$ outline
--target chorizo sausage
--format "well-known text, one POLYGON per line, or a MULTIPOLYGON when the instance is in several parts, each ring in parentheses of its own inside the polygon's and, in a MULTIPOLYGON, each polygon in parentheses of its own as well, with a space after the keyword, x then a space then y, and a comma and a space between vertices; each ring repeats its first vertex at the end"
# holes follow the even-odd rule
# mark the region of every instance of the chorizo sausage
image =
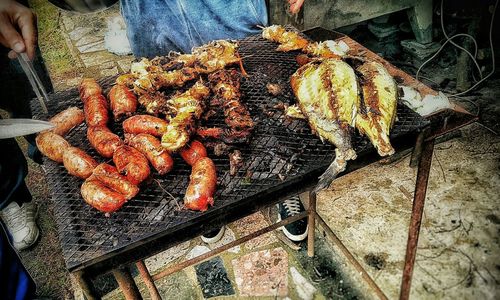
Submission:
POLYGON ((203 211, 207 210, 209 205, 213 205, 214 201, 213 196, 215 192, 217 181, 216 169, 212 159, 205 157, 198 160, 194 163, 190 177, 190 182, 184 197, 184 204, 187 209, 203 211))
POLYGON ((36 140, 36 144, 41 153, 49 158, 54 161, 61 163, 63 162, 63 154, 66 149, 70 147, 70 144, 61 136, 49 131, 41 133, 37 135, 36 140))
POLYGON ((134 134, 145 133, 150 134, 157 137, 161 137, 165 131, 168 124, 168 121, 160 118, 148 115, 135 115, 125 120, 122 125, 124 130, 124 132, 134 134))
POLYGON ((115 85, 110 89, 108 96, 110 103, 110 107, 115 120, 120 120, 125 116, 129 116, 136 111, 138 103, 137 98, 125 85, 115 85))
POLYGON ((54 124, 55 127, 50 131, 61 136, 64 136, 75 127, 79 125, 84 121, 85 117, 83 110, 76 107, 70 107, 60 112, 49 119, 50 123, 54 124))
POLYGON ((97 152, 102 156, 106 158, 112 158, 113 154, 117 148, 123 145, 123 142, 120 137, 115 134, 110 130, 106 127, 102 126, 98 126, 94 127, 89 127, 87 131, 87 137, 90 143, 97 152))
POLYGON ((184 161, 191 166, 193 166, 195 162, 201 158, 206 157, 207 157, 207 153, 206 149, 202 143, 194 139, 191 143, 180 150, 180 154, 184 161))
POLYGON ((79 89, 79 91, 80 97, 85 104, 87 98, 91 96, 95 96, 100 95, 102 94, 102 90, 99 84, 92 78, 84 78, 80 84, 79 89))
POLYGON ((80 178, 85 179, 89 177, 92 173, 94 169, 98 164, 91 156, 84 151, 76 147, 69 147, 64 151, 63 158, 63 163, 69 174, 76 176, 80 178))
POLYGON ((144 155, 136 149, 126 145, 122 145, 116 150, 113 155, 113 161, 115 164, 117 169, 120 173, 124 174, 127 179, 132 183, 137 185, 141 182, 145 180, 150 174, 150 170, 149 166, 148 161, 144 155))
POLYGON ((81 193, 84 200, 88 204, 102 212, 109 213, 113 212, 117 210, 122 207, 127 200, 124 195, 113 190, 107 187, 101 182, 97 180, 93 179, 88 179, 81 185, 81 193))
POLYGON ((123 175, 119 174, 118 170, 113 166, 106 163, 102 163, 97 166, 94 170, 92 174, 93 178, 100 181, 106 186, 117 192, 123 194, 128 201, 135 196, 136 196, 139 191, 138 187, 127 180, 123 175))
POLYGON ((84 107, 85 117, 86 122, 89 127, 98 126, 106 126, 108 122, 109 118, 108 113, 108 106, 107 101, 105 97, 101 95, 90 95, 84 103, 84 107))
POLYGON ((173 159, 165 149, 161 146, 161 142, 155 137, 151 135, 142 133, 137 135, 133 135, 127 134, 126 139, 127 144, 136 149, 146 156, 146 157, 152 165, 158 172, 161 176, 171 171, 173 167, 173 159))

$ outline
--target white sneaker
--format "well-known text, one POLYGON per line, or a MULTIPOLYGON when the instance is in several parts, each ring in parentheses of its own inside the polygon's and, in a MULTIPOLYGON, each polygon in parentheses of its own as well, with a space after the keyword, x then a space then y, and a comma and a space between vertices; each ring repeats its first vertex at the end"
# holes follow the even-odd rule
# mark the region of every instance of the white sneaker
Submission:
POLYGON ((216 243, 217 242, 223 237, 225 230, 225 226, 221 226, 223 227, 217 228, 201 236, 202 241, 208 244, 216 243))
POLYGON ((13 238, 13 246, 18 250, 23 250, 33 245, 37 240, 39 236, 39 230, 35 222, 36 214, 36 207, 33 202, 25 203, 20 207, 16 202, 12 202, 0 212, 0 216, 5 224, 7 229, 13 238))

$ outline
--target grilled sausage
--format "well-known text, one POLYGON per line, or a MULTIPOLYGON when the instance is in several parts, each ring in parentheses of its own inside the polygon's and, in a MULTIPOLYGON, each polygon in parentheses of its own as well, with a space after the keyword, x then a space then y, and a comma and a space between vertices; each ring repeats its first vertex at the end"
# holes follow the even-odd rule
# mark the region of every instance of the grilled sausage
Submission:
POLYGON ((85 119, 89 127, 98 126, 106 126, 108 122, 109 118, 108 113, 108 105, 107 101, 105 97, 101 95, 92 95, 85 99, 84 105, 85 119))
POLYGON ((38 148, 42 154, 55 161, 61 163, 63 162, 63 154, 66 149, 70 147, 70 144, 61 136, 49 131, 45 132, 41 132, 36 138, 36 143, 38 148))
POLYGON ((113 155, 113 161, 115 164, 118 171, 126 176, 127 180, 136 185, 145 180, 150 174, 150 169, 148 163, 148 161, 144 155, 136 149, 126 145, 122 145, 116 150, 113 155))
POLYGON ((97 180, 93 179, 88 179, 82 184, 81 188, 81 192, 82 196, 86 203, 99 210, 100 211, 107 213, 113 212, 117 210, 122 207, 127 200, 124 195, 113 190, 107 187, 101 182, 97 180))
POLYGON ((152 165, 158 172, 161 176, 171 171, 173 167, 173 159, 165 149, 161 146, 161 142, 155 137, 151 135, 142 133, 137 135, 133 135, 127 134, 126 139, 127 144, 136 149, 146 156, 146 157, 152 165))
POLYGON ((200 158, 207 157, 207 153, 206 149, 202 143, 196 140, 195 140, 191 142, 191 143, 180 150, 180 154, 184 161, 191 166, 193 166, 195 162, 199 160, 200 158))
POLYGON ((111 89, 108 95, 108 98, 110 102, 110 107, 113 114, 115 120, 121 120, 124 116, 128 117, 134 112, 136 111, 138 105, 136 96, 124 85, 114 85, 111 89))
POLYGON ((84 121, 85 117, 83 110, 76 107, 70 107, 65 110, 60 112, 48 120, 56 126, 50 131, 61 136, 64 136, 75 127, 79 125, 84 121))
POLYGON ((76 176, 80 178, 85 179, 89 177, 92 173, 94 169, 98 164, 93 158, 84 151, 76 147, 69 147, 64 151, 63 158, 63 163, 69 174, 76 176))
POLYGON ((122 125, 123 125, 124 132, 134 134, 145 133, 150 134, 157 137, 161 137, 165 130, 168 124, 166 120, 156 117, 148 115, 135 115, 125 120, 122 125))
POLYGON ((80 96, 80 97, 85 104, 87 98, 90 96, 97 96, 102 94, 102 90, 100 86, 94 79, 90 78, 84 78, 80 84, 79 90, 80 96))
POLYGON ((123 142, 120 137, 110 131, 107 127, 101 126, 97 126, 95 127, 89 127, 87 131, 87 137, 90 143, 97 152, 102 156, 106 158, 112 158, 113 154, 117 148, 123 145, 123 142))
POLYGON ((113 166, 105 163, 101 163, 95 168, 93 172, 92 177, 99 181, 109 188, 124 195, 127 200, 129 200, 135 196, 139 192, 139 188, 135 185, 128 181, 123 175, 119 174, 118 170, 113 166))
POLYGON ((212 159, 205 157, 198 160, 194 163, 190 177, 190 182, 184 197, 184 204, 186 208, 193 210, 206 211, 209 205, 213 205, 214 201, 213 196, 215 192, 217 181, 216 169, 212 159))

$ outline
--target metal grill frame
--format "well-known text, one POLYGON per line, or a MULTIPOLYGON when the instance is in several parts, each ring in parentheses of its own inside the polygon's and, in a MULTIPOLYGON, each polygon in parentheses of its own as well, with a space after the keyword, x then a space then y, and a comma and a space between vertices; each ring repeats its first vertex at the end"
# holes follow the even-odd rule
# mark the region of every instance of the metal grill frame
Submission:
MULTIPOLYGON (((79 190, 82 181, 67 174, 63 166, 49 160, 44 161, 58 227, 59 236, 67 268, 71 271, 86 270, 101 273, 123 264, 147 257, 217 227, 231 222, 295 194, 306 190, 317 182, 316 178, 324 171, 333 158, 334 146, 323 144, 311 132, 304 120, 290 120, 283 118, 283 112, 265 105, 278 101, 267 93, 265 84, 269 82, 282 84, 285 89, 284 96, 279 99, 284 102, 294 101, 287 79, 298 67, 295 61, 296 53, 281 53, 273 50, 278 46, 257 36, 252 36, 241 41, 240 52, 250 77, 242 82, 243 99, 257 124, 250 146, 240 148, 246 161, 245 167, 254 169, 249 186, 246 171, 242 169, 235 178, 228 175, 229 163, 227 158, 218 158, 209 153, 218 168, 218 187, 215 206, 206 212, 179 211, 177 201, 167 198, 167 194, 153 181, 141 189, 141 193, 109 218, 84 203, 79 190), (296 151, 282 153, 282 149, 272 149, 284 144, 294 146, 303 153, 297 158, 296 151), (168 217, 146 228, 139 226, 142 217, 150 223, 166 212, 168 217), (286 175, 281 172, 296 155, 290 170, 286 175), (256 158, 248 158, 258 154, 261 160, 254 164, 256 158), (257 171, 263 166, 267 166, 269 172, 257 171), (273 158, 272 151, 278 152, 273 158), (280 179, 279 173, 286 178, 280 179)), ((397 150, 401 150, 412 146, 419 131, 428 125, 427 121, 403 105, 398 105, 398 117, 390 140, 397 150)), ((174 170, 163 179, 155 173, 154 178, 160 182, 180 201, 189 179, 190 168, 176 156, 174 170)), ((367 140, 356 134, 355 145, 359 158, 350 163, 345 174, 380 159, 367 140)), ((53 114, 71 105, 82 106, 76 88, 52 95, 49 109, 53 114)), ((73 130, 66 138, 71 144, 83 148, 100 161, 104 161, 89 146, 85 136, 86 128, 84 124, 73 130)), ((106 93, 114 81, 113 77, 100 81, 106 93)), ((116 124, 110 124, 111 129, 122 136, 121 128, 116 124)), ((223 122, 220 117, 210 121, 207 125, 219 125, 223 122)), ((34 114, 41 119, 48 118, 37 110, 34 103, 34 114)))

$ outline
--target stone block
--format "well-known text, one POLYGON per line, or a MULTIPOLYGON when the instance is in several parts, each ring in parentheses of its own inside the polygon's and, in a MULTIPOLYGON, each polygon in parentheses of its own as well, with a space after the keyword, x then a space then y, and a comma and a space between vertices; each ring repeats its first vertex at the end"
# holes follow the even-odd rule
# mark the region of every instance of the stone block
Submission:
POLYGON ((204 298, 208 298, 212 297, 221 296, 234 295, 234 290, 231 282, 228 277, 227 273, 222 260, 219 256, 195 266, 197 278, 203 294, 204 298))
POLYGON ((70 32, 69 33, 71 40, 76 41, 80 40, 82 38, 86 35, 90 33, 93 29, 89 27, 78 27, 76 28, 70 32))
MULTIPOLYGON (((232 226, 235 231, 239 237, 245 236, 257 230, 265 227, 269 225, 261 212, 258 212, 239 220, 235 221, 232 226)), ((271 244, 277 241, 276 237, 271 233, 267 233, 244 243, 245 248, 249 249, 253 249, 271 244)))
POLYGON ((96 53, 87 53, 80 55, 80 57, 84 64, 86 68, 88 68, 94 66, 99 66, 103 64, 104 63, 112 61, 112 55, 108 53, 104 52, 98 52, 96 53))
POLYGON ((78 47, 77 47, 80 53, 87 53, 100 51, 105 50, 104 43, 104 41, 98 41, 96 42, 78 47))
POLYGON ((182 243, 153 256, 146 259, 145 263, 150 273, 153 273, 160 269, 164 268, 170 263, 188 252, 190 247, 190 241, 182 243))

